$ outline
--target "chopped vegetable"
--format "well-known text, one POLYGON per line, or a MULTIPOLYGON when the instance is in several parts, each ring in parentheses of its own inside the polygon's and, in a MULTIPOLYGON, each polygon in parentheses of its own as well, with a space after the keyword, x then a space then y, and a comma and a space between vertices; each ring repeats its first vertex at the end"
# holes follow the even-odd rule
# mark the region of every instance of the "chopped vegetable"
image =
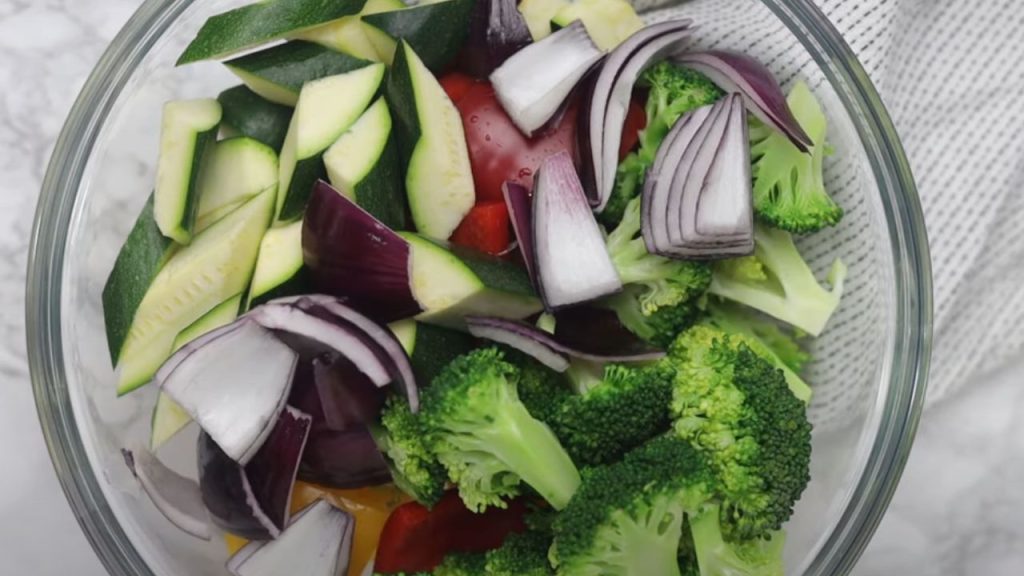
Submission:
POLYGON ((664 22, 648 27, 633 35, 614 50, 603 63, 588 96, 587 117, 583 119, 583 138, 589 143, 589 147, 584 147, 584 173, 588 178, 587 187, 596 211, 601 213, 611 197, 625 118, 632 98, 633 87, 639 77, 653 62, 678 49, 678 43, 689 35, 690 19, 664 22))
POLYGON ((604 243, 600 229, 595 220, 570 157, 564 152, 547 159, 538 173, 534 193, 532 217, 536 279, 546 306, 551 309, 585 302, 620 291, 622 284, 604 243))
POLYGON ((467 42, 461 56, 461 68, 477 77, 485 77, 516 52, 532 42, 530 32, 522 15, 517 9, 516 0, 480 0, 476 2, 470 18, 467 42))
MULTIPOLYGON (((430 70, 437 73, 446 69, 466 43, 466 39, 470 30, 471 16, 476 0, 446 0, 429 4, 421 4, 407 9, 390 11, 367 15, 362 18, 364 23, 383 32, 395 40, 401 40, 415 51, 430 70)), ((390 54, 383 55, 385 62, 389 62, 393 59, 390 54)))
POLYGON ((351 515, 321 500, 300 512, 277 541, 250 543, 229 560, 227 568, 234 576, 277 576, 291 572, 311 576, 341 576, 347 572, 351 552, 354 523, 351 515))
POLYGON ((676 66, 668 62, 662 62, 652 67, 639 78, 638 87, 648 89, 645 109, 646 125, 639 138, 640 146, 637 151, 627 156, 619 165, 612 195, 599 219, 607 225, 614 226, 620 220, 628 202, 639 195, 644 183, 647 171, 652 166, 659 147, 673 125, 687 112, 712 103, 722 96, 723 92, 702 74, 676 66))
POLYGON ((809 152, 803 153, 784 135, 764 126, 758 126, 751 132, 754 184, 754 204, 758 217, 775 227, 795 233, 813 232, 838 223, 844 212, 826 192, 823 177, 823 159, 828 149, 826 139, 827 123, 820 106, 805 83, 799 82, 791 89, 787 102, 796 119, 809 136, 809 152))
POLYGON ((510 242, 510 223, 508 210, 504 202, 479 203, 472 208, 455 231, 450 239, 453 244, 477 250, 492 255, 499 255, 508 249, 510 242))
POLYGON ((807 420, 805 404, 790 392, 783 373, 751 350, 743 341, 711 327, 697 326, 682 334, 672 345, 668 361, 677 371, 672 403, 675 433, 706 455, 719 482, 718 488, 723 504, 721 519, 726 535, 733 539, 766 537, 780 528, 792 513, 793 506, 809 481, 810 435, 811 427, 807 420), (735 448, 727 450, 721 449, 725 442, 735 448))
POLYGON ((516 387, 520 370, 506 361, 496 348, 485 348, 455 359, 424 393, 422 412, 431 449, 447 471, 450 480, 458 485, 460 496, 469 508, 480 511, 490 507, 505 507, 506 500, 520 493, 522 481, 535 490, 557 510, 567 505, 580 482, 579 472, 549 428, 531 416, 517 396, 516 387))
POLYGON ((498 547, 509 533, 521 531, 524 527, 523 518, 525 508, 521 501, 515 501, 506 509, 491 509, 483 513, 472 512, 461 502, 456 492, 450 491, 433 508, 429 509, 417 503, 409 503, 399 507, 389 517, 382 533, 375 563, 375 571, 385 574, 426 572, 435 569, 450 554, 481 552, 498 547))
POLYGON ((713 294, 753 308, 815 336, 820 335, 839 304, 847 269, 839 258, 834 261, 828 275, 830 291, 822 287, 800 254, 789 233, 757 224, 755 228, 755 255, 745 266, 739 267, 724 262, 715 266, 709 291, 713 294))
POLYGON ((581 23, 575 22, 543 40, 530 45, 516 53, 490 75, 498 99, 515 124, 527 136, 532 135, 553 117, 588 70, 602 58, 602 53, 594 44, 581 23))
POLYGON ((742 93, 747 108, 763 122, 785 134, 799 150, 806 152, 814 143, 793 115, 775 78, 765 66, 750 56, 737 52, 714 50, 701 52, 681 52, 674 57, 676 62, 705 74, 725 91, 742 93))
POLYGON ((201 540, 209 540, 211 536, 209 513, 203 503, 199 485, 194 480, 181 476, 162 463, 152 454, 145 450, 130 451, 122 449, 122 454, 129 469, 153 504, 170 522, 183 531, 201 540))

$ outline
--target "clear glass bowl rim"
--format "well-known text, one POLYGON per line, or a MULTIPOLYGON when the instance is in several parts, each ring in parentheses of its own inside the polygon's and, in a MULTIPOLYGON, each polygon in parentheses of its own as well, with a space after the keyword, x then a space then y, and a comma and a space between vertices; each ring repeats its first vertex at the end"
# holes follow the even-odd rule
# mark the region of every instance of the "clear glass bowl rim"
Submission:
MULTIPOLYGON (((875 438, 849 502, 827 540, 804 572, 808 575, 844 575, 850 571, 870 539, 890 501, 908 457, 924 401, 932 335, 932 281, 925 224, 911 171, 892 123, 874 87, 848 45, 811 0, 760 0, 798 37, 827 77, 854 121, 878 185, 893 250, 897 330, 891 378, 883 390, 882 412, 875 438)), ((56 144, 43 184, 30 245, 26 301, 26 320, 29 366, 40 422, 56 473, 80 526, 109 573, 116 576, 151 576, 152 572, 118 523, 102 492, 79 435, 68 394, 61 331, 61 296, 65 248, 79 186, 95 140, 115 101, 141 59, 160 36, 194 0, 147 0, 120 31, 91 73, 73 107, 56 144)))

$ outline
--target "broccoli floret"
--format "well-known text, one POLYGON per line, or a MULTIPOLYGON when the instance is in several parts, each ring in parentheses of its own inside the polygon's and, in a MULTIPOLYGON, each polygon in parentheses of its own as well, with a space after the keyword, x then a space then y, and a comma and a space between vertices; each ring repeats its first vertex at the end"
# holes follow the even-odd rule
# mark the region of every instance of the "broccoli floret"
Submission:
POLYGON ((432 576, 484 576, 487 574, 486 569, 486 558, 484 553, 454 553, 446 556, 438 566, 432 572, 432 576))
POLYGON ((691 324, 698 312, 697 302, 711 284, 711 270, 706 264, 672 259, 649 253, 640 232, 641 224, 640 197, 630 201, 620 224, 609 234, 606 242, 607 248, 618 273, 626 288, 624 292, 607 300, 606 305, 616 311, 623 325, 642 338, 658 345, 667 346, 677 334, 691 324))
POLYGON ((722 506, 721 520, 727 537, 737 539, 764 537, 779 529, 792 513, 793 506, 809 481, 811 426, 807 420, 805 404, 790 393, 783 373, 753 352, 743 341, 708 325, 701 325, 690 329, 673 343, 667 361, 675 366, 676 374, 672 408, 675 417, 674 432, 706 454, 717 476, 722 506))
POLYGON ((611 198, 599 218, 606 226, 614 226, 621 220, 629 202, 639 196, 646 173, 653 163, 658 148, 676 121, 687 112, 711 103, 722 97, 723 92, 705 76, 696 71, 676 66, 668 62, 662 62, 647 70, 639 80, 638 85, 649 89, 645 109, 647 122, 645 129, 640 132, 638 150, 628 155, 619 165, 611 198))
POLYGON ((507 536, 501 547, 486 553, 486 573, 490 576, 548 576, 554 574, 553 570, 548 560, 548 554, 552 541, 552 534, 534 531, 527 531, 522 533, 514 533, 507 536))
POLYGON ((787 100, 788 105, 800 125, 812 140, 813 144, 807 153, 802 152, 783 134, 764 125, 756 125, 750 130, 752 166, 754 207, 758 217, 773 226, 795 233, 813 232, 838 223, 844 212, 826 192, 823 177, 823 159, 827 150, 826 138, 827 123, 820 106, 805 83, 799 82, 791 90, 787 100))
POLYGON ((671 435, 656 438, 629 453, 619 463, 585 470, 583 483, 575 498, 555 520, 555 542, 552 555, 558 574, 624 576, 675 576, 679 574, 678 556, 685 515, 699 513, 714 491, 714 481, 704 457, 687 443, 671 435))
POLYGON ((615 364, 605 366, 603 381, 582 395, 573 395, 563 402, 554 419, 549 421, 556 435, 577 464, 583 466, 604 464, 620 459, 622 455, 656 435, 668 430, 671 422, 669 407, 671 401, 674 371, 661 363, 649 366, 633 368, 615 364))
POLYGON ((554 420, 560 409, 562 404, 573 395, 561 375, 551 370, 533 358, 517 350, 502 348, 505 354, 506 360, 519 368, 520 374, 517 386, 519 399, 534 418, 549 425, 554 420))
POLYGON ((782 532, 776 532, 765 538, 757 538, 736 542, 730 542, 725 539, 721 530, 719 505, 708 506, 703 513, 689 519, 693 549, 699 571, 695 573, 701 576, 783 576, 784 570, 782 554, 785 537, 782 532))
POLYGON ((827 279, 832 288, 828 291, 820 285, 809 267, 800 254, 789 233, 760 224, 755 224, 755 253, 753 259, 742 259, 738 262, 728 260, 715 264, 708 292, 758 310, 814 336, 820 335, 829 319, 838 306, 843 292, 843 284, 847 270, 840 259, 834 261, 827 279))
POLYGON ((371 427, 374 437, 380 449, 387 457, 394 481, 398 487, 426 506, 431 507, 437 503, 443 495, 447 481, 447 475, 443 467, 431 450, 426 438, 426 430, 423 419, 419 416, 411 413, 407 401, 403 398, 391 395, 386 402, 381 414, 381 426, 371 427))
POLYGON ((570 457, 547 425, 533 417, 518 397, 517 387, 522 371, 507 361, 497 348, 491 347, 473 351, 452 361, 423 393, 421 416, 426 423, 427 442, 447 471, 450 480, 458 485, 460 496, 469 509, 480 511, 489 506, 505 507, 504 500, 519 493, 520 481, 525 481, 556 509, 564 508, 580 484, 580 476, 570 457))
POLYGON ((791 337, 782 330, 779 325, 769 319, 755 317, 753 313, 740 310, 737 306, 721 303, 708 304, 707 322, 741 340, 750 347, 752 351, 782 370, 792 393, 804 402, 809 402, 813 391, 798 373, 810 358, 809 354, 791 337))

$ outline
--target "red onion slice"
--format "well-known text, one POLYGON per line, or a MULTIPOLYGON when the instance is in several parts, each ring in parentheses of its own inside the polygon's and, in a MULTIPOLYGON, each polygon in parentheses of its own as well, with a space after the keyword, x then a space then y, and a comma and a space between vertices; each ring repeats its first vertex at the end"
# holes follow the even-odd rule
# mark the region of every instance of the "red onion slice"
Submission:
POLYGON ((250 460, 271 432, 288 396, 298 355, 269 331, 250 318, 245 317, 185 346, 172 357, 169 370, 160 369, 156 378, 158 385, 189 414, 234 461, 244 464, 250 460))
POLYGON ((186 533, 203 540, 211 540, 208 509, 204 506, 198 483, 175 472, 161 462, 147 450, 142 449, 134 451, 123 449, 122 453, 129 469, 139 482, 144 492, 160 512, 174 525, 186 533))
POLYGON ((484 78, 514 54, 532 42, 532 37, 524 19, 518 9, 516 0, 478 0, 471 14, 467 41, 461 55, 461 65, 466 72, 477 77, 484 78))
POLYGON ((351 325, 366 335, 383 353, 380 359, 388 370, 391 382, 406 396, 412 412, 417 412, 419 405, 418 385, 408 356, 401 344, 391 331, 346 304, 344 300, 324 295, 306 295, 295 300, 295 305, 309 312, 315 312, 319 308, 332 315, 338 320, 351 325))
POLYGON ((593 64, 599 61, 603 55, 599 48, 595 45, 581 22, 577 21, 544 39, 527 46, 510 57, 490 75, 495 94, 510 118, 523 133, 530 136, 550 120, 593 64))
POLYGON ((319 343, 329 349, 343 354, 350 360, 379 387, 387 386, 392 380, 389 369, 381 359, 372 343, 367 340, 358 328, 321 318, 295 306, 280 304, 269 304, 256 308, 242 317, 254 321, 266 328, 277 330, 300 336, 319 343))
POLYGON ((753 246, 753 218, 751 165, 748 126, 745 109, 740 95, 733 93, 726 126, 696 206, 693 225, 697 240, 707 237, 722 239, 732 236, 748 240, 751 250, 753 246))
POLYGON ((258 540, 278 537, 288 522, 289 507, 298 469, 311 427, 311 417, 291 407, 285 408, 266 443, 246 466, 235 463, 206 433, 200 435, 197 453, 202 499, 214 522, 222 528, 241 537, 258 540))
POLYGON ((569 154, 563 151, 546 159, 538 171, 533 192, 533 231, 537 284, 547 307, 553 309, 592 300, 622 290, 622 284, 606 248, 602 233, 596 222, 569 154))
POLYGON ((318 181, 311 195, 303 223, 302 238, 304 261, 309 270, 312 286, 318 292, 346 298, 351 305, 370 317, 384 323, 414 316, 423 310, 414 298, 410 282, 410 245, 388 227, 323 181, 318 181))
POLYGON ((799 150, 806 152, 813 146, 813 142, 797 121, 788 106, 784 93, 772 74, 764 65, 748 55, 736 52, 715 50, 711 51, 679 53, 673 59, 682 65, 692 68, 704 74, 727 92, 738 92, 742 94, 748 109, 763 122, 785 134, 799 150))
POLYGON ((532 231, 532 203, 529 192, 526 187, 516 183, 509 181, 503 184, 502 191, 511 219, 512 227, 528 273, 531 279, 536 283, 535 274, 534 251, 532 231))
POLYGON ((318 427, 313 430, 307 443, 299 471, 299 477, 306 481, 341 489, 359 488, 384 484, 391 482, 392 478, 385 459, 371 435, 366 425, 357 425, 342 431, 330 430, 324 427, 318 427))
POLYGON ((470 333, 476 336, 508 345, 529 355, 556 371, 563 372, 569 367, 568 357, 596 362, 628 362, 651 361, 664 357, 664 352, 635 342, 635 338, 630 340, 630 347, 615 351, 609 350, 607 343, 600 343, 598 337, 588 340, 577 336, 574 344, 588 346, 584 349, 568 346, 559 336, 550 334, 534 325, 519 321, 490 317, 467 317, 466 322, 470 333))
POLYGON ((680 42, 689 36, 688 21, 675 22, 675 27, 650 39, 636 48, 619 70, 607 101, 607 108, 603 122, 602 152, 596 165, 601 167, 603 173, 600 178, 599 201, 596 211, 601 213, 610 198, 613 190, 623 129, 634 86, 642 73, 654 63, 661 60, 668 54, 679 49, 680 42))
POLYGON ((299 513, 278 539, 270 542, 254 542, 246 546, 228 561, 227 570, 235 576, 280 576, 288 574, 307 576, 341 576, 347 572, 350 558, 355 522, 352 516, 323 500, 319 500, 299 513))

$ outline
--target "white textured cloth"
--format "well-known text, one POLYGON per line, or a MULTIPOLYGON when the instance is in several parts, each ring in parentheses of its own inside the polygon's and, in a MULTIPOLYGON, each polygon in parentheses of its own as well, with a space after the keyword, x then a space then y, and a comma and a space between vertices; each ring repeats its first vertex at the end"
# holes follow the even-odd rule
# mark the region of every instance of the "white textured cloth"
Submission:
MULTIPOLYGON (((814 0, 854 50, 879 91, 895 123, 915 175, 930 237, 935 293, 935 335, 928 401, 938 401, 984 372, 992 370, 1024 350, 1024 106, 1024 5, 1014 1, 944 0, 814 0)), ((815 269, 822 272, 833 257, 840 256, 851 266, 844 303, 816 347, 816 361, 809 374, 817 394, 810 414, 817 423, 843 421, 842 411, 863 402, 880 354, 876 324, 887 321, 875 309, 878 292, 876 247, 861 242, 872 234, 871 185, 841 156, 826 166, 826 185, 848 214, 841 226, 800 243, 815 269)), ((788 30, 756 0, 696 0, 651 13, 651 20, 688 15, 700 25, 699 44, 739 49, 758 57, 786 84, 801 77, 820 93, 823 81, 819 70, 788 30)), ((637 0, 638 9, 665 4, 664 0, 637 0)), ((831 126, 829 137, 836 144, 836 126, 831 126)))

